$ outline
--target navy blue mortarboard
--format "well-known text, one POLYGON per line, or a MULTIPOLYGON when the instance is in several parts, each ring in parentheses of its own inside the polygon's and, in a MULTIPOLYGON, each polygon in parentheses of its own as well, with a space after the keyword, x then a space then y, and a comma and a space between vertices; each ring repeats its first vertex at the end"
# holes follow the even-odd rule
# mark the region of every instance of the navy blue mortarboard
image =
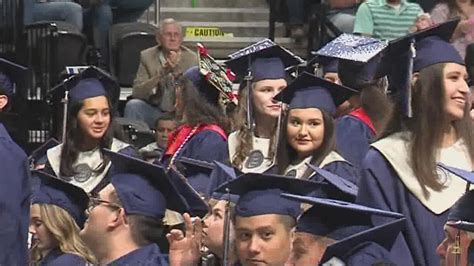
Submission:
POLYGON ((298 202, 310 204, 313 206, 301 215, 298 222, 296 231, 309 233, 318 236, 323 236, 331 238, 338 241, 327 248, 321 262, 325 262, 334 257, 341 256, 354 247, 364 242, 374 242, 389 250, 397 237, 405 225, 405 219, 402 214, 376 209, 347 202, 329 199, 302 196, 283 193, 282 197, 297 201, 298 202), (378 226, 373 226, 372 221, 372 216, 380 216, 388 218, 392 218, 395 220, 378 226))
POLYGON ((123 154, 117 153, 104 149, 104 154, 110 158, 116 173, 111 176, 111 182, 114 187, 127 215, 136 214, 162 219, 166 209, 168 209, 181 213, 188 211, 189 207, 186 201, 172 182, 167 176, 164 168, 123 154))
POLYGON ((54 138, 52 138, 48 140, 43 144, 39 147, 33 151, 31 153, 28 158, 31 162, 35 163, 39 160, 46 155, 47 150, 56 146, 60 144, 60 142, 54 138))
POLYGON ((303 60, 286 49, 280 46, 268 39, 263 40, 258 42, 229 55, 230 59, 224 63, 231 68, 234 73, 241 77, 247 75, 249 70, 251 71, 252 81, 257 81, 265 79, 285 79, 286 77, 285 68, 303 63, 303 60))
POLYGON ((250 173, 246 173, 241 176, 222 185, 216 191, 218 192, 235 194, 240 196, 235 208, 235 215, 243 217, 248 217, 267 214, 272 214, 287 215, 296 219, 301 211, 300 204, 290 200, 281 197, 280 194, 284 192, 306 195, 311 195, 319 193, 326 184, 304 180, 269 174, 250 173))
POLYGON ((382 61, 382 51, 387 47, 388 43, 384 41, 373 38, 348 34, 342 34, 315 53, 318 55, 335 58, 339 59, 338 64, 338 74, 343 84, 359 91, 366 85, 385 75, 385 66, 382 61))
POLYGON ((231 166, 229 166, 217 161, 214 161, 214 167, 211 173, 210 177, 210 181, 208 185, 207 196, 210 198, 218 200, 227 200, 232 202, 237 203, 239 196, 228 193, 216 192, 217 188, 223 184, 230 181, 235 179, 242 174, 239 170, 231 166))
POLYGON ((275 99, 283 102, 289 104, 289 109, 296 109, 317 108, 325 111, 332 115, 334 115, 337 106, 341 104, 357 91, 353 90, 349 88, 317 77, 306 72, 304 72, 289 85, 277 95, 276 94, 275 99))
POLYGON ((390 42, 385 57, 387 62, 392 62, 386 65, 389 84, 388 90, 392 95, 396 95, 401 102, 401 106, 402 110, 407 117, 411 117, 412 113, 411 106, 412 73, 417 72, 424 68, 434 64, 441 63, 452 62, 464 64, 463 60, 459 54, 449 42, 451 36, 460 19, 455 19, 431 27, 420 31, 403 36, 390 42))
POLYGON ((333 57, 318 55, 317 56, 316 52, 311 52, 315 54, 316 54, 313 59, 312 59, 307 63, 312 65, 314 64, 316 69, 321 70, 323 75, 327 73, 338 73, 338 59, 333 57))
POLYGON ((356 197, 358 192, 358 186, 355 184, 339 176, 328 171, 308 163, 307 162, 307 166, 310 168, 320 177, 326 182, 330 184, 334 187, 338 189, 340 191, 350 196, 356 197))
POLYGON ((170 168, 167 173, 167 175, 179 192, 185 200, 189 208, 188 212, 193 216, 197 216, 202 217, 207 213, 209 208, 207 203, 200 194, 192 186, 188 181, 189 181, 183 174, 174 168, 170 168))
POLYGON ((445 164, 440 163, 436 164, 439 166, 441 170, 445 170, 463 179, 468 182, 468 186, 470 184, 474 184, 474 173, 461 169, 445 165, 445 164))
POLYGON ((50 204, 55 205, 63 209, 69 213, 79 227, 82 228, 86 219, 85 211, 87 208, 89 200, 87 193, 82 189, 69 183, 63 181, 45 172, 41 171, 33 170, 32 173, 37 175, 40 180, 40 184, 37 190, 33 192, 32 199, 32 204, 50 204))
POLYGON ((26 72, 27 68, 10 61, 0 57, 0 93, 3 93, 8 96, 11 96, 15 94, 15 85, 20 83, 24 79, 26 72))
POLYGON ((448 215, 448 219, 447 220, 449 225, 458 229, 467 231, 474 232, 474 210, 473 206, 474 202, 474 190, 470 190, 465 194, 452 206, 448 215))
POLYGON ((114 107, 118 102, 120 94, 120 87, 116 80, 108 73, 99 68, 93 66, 86 69, 78 74, 71 77, 53 88, 52 93, 58 97, 63 97, 65 90, 69 91, 68 96, 70 102, 77 102, 85 100, 85 99, 100 96, 107 96, 114 107))

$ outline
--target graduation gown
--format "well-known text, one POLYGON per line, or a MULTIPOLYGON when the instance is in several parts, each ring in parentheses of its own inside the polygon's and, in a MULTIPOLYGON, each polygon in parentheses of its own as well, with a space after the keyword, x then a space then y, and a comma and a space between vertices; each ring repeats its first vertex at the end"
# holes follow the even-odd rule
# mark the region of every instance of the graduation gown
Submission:
POLYGON ((80 266, 87 265, 87 261, 81 257, 74 254, 64 253, 59 250, 59 249, 55 249, 51 251, 50 251, 45 258, 41 261, 39 265, 42 266, 64 266, 62 265, 80 266))
MULTIPOLYGON (((359 170, 350 163, 343 158, 336 152, 330 152, 318 166, 319 167, 327 171, 337 175, 355 184, 357 184, 359 177, 359 170)), ((304 174, 308 167, 305 163, 310 163, 312 157, 308 157, 296 165, 291 165, 285 170, 285 175, 294 176, 297 178, 301 178, 304 174)), ((309 178, 314 181, 319 181, 314 175, 309 178)))
MULTIPOLYGON (((178 147, 183 143, 185 144, 180 149, 178 148, 174 151, 170 152, 169 148, 173 145, 172 139, 170 144, 162 160, 165 165, 169 165, 173 156, 175 161, 179 159, 181 156, 202 161, 213 162, 214 160, 225 163, 228 162, 227 138, 223 130, 219 132, 211 128, 200 131, 193 135, 186 141, 179 137, 179 132, 177 133, 175 141, 178 145, 174 145, 178 147)), ((209 181, 208 175, 201 173, 197 173, 186 177, 190 185, 198 192, 205 193, 207 189, 209 181)))
POLYGON ((374 140, 376 133, 370 118, 361 111, 361 107, 346 115, 336 120, 336 146, 341 155, 355 166, 360 167, 362 161, 369 149, 370 145, 374 140))
POLYGON ((352 266, 371 265, 382 262, 387 263, 392 263, 396 265, 402 265, 397 263, 396 259, 392 258, 390 252, 385 249, 385 248, 374 242, 364 242, 357 245, 346 252, 340 255, 340 259, 348 266, 352 266))
MULTIPOLYGON (((241 172, 246 173, 252 172, 253 173, 261 173, 268 172, 270 168, 274 167, 274 158, 271 158, 269 154, 270 148, 270 144, 271 140, 268 138, 262 138, 253 136, 252 141, 252 149, 241 165, 235 167, 239 168, 241 172)), ((229 135, 228 143, 229 159, 232 161, 240 145, 240 140, 239 131, 235 131, 229 135)))
POLYGON ((27 157, 23 150, 14 142, 1 122, 0 124, 0 168, 2 173, 0 175, 0 265, 27 265, 28 255, 27 245, 29 220, 30 196, 31 192, 30 187, 27 157))
POLYGON ((149 244, 149 245, 142 247, 127 254, 119 258, 108 264, 112 266, 117 266, 144 265, 165 266, 169 264, 167 258, 161 252, 157 244, 149 244))
MULTIPOLYGON (((356 203, 372 207, 404 214, 407 220, 403 235, 398 237, 392 249, 392 255, 400 260, 405 259, 403 262, 397 261, 398 265, 420 265, 435 266, 440 264, 440 260, 434 251, 444 238, 444 232, 443 227, 447 219, 449 209, 465 191, 466 182, 454 175, 444 172, 438 173, 438 179, 446 185, 444 189, 438 192, 429 189, 430 197, 424 196, 420 185, 414 176, 409 164, 410 160, 407 145, 410 138, 409 133, 396 133, 373 144, 362 164, 362 174, 358 185, 359 189, 356 203)), ((450 147, 440 149, 437 161, 456 167, 471 171, 471 163, 466 146, 460 140, 450 147)), ((384 221, 374 220, 375 225, 384 221)))
MULTIPOLYGON (((98 168, 102 161, 102 156, 99 149, 96 149, 92 151, 80 152, 78 158, 74 164, 75 167, 78 168, 79 173, 68 182, 79 187, 83 188, 86 192, 90 192, 108 182, 108 178, 114 171, 111 162, 106 166, 103 171, 99 173, 89 172, 88 170, 80 171, 85 168, 94 169, 98 168)), ((53 175, 59 177, 60 175, 60 162, 61 158, 62 144, 60 144, 48 150, 46 155, 47 161, 44 171, 50 172, 53 175)), ((138 157, 137 153, 134 148, 130 145, 117 139, 113 139, 110 149, 115 152, 123 153, 131 156, 138 157)))

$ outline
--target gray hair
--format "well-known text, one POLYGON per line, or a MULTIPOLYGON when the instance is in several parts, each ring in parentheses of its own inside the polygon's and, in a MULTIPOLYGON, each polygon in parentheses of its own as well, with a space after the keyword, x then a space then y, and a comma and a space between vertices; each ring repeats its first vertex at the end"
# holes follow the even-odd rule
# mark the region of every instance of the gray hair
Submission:
POLYGON ((182 26, 179 22, 172 18, 166 18, 162 20, 159 25, 158 32, 161 35, 164 28, 168 25, 176 25, 181 33, 181 35, 183 31, 182 26))

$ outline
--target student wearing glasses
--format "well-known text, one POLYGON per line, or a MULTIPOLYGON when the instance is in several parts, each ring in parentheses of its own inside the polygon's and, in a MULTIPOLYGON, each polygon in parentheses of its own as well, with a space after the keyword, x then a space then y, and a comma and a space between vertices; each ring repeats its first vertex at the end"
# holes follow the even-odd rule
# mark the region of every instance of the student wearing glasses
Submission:
POLYGON ((169 265, 156 244, 164 231, 163 220, 166 208, 182 213, 187 210, 187 205, 170 181, 161 167, 117 153, 105 151, 106 155, 110 158, 113 164, 118 166, 116 174, 111 175, 111 183, 98 192, 97 196, 91 198, 88 210, 88 218, 80 234, 81 237, 95 255, 99 264, 126 265, 169 265))

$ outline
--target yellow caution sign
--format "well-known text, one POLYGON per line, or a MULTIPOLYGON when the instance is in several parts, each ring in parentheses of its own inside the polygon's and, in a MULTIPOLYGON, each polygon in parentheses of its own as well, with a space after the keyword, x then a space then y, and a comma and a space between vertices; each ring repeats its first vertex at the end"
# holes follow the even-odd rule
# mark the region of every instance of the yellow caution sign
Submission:
POLYGON ((186 37, 232 37, 233 33, 224 33, 220 28, 216 27, 187 27, 186 30, 186 37))

